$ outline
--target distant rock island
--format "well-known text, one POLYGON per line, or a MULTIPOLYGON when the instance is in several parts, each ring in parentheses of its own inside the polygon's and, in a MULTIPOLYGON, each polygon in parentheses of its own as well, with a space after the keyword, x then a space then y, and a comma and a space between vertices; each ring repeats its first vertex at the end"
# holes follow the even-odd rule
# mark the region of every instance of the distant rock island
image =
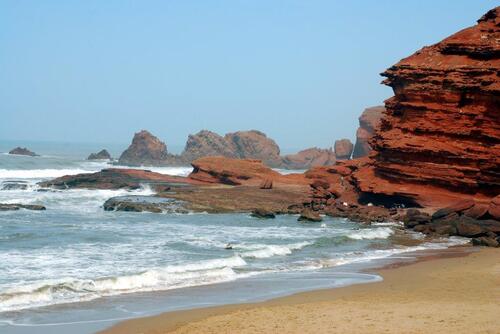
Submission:
POLYGON ((92 153, 88 156, 87 160, 111 160, 112 158, 108 151, 105 149, 103 149, 97 153, 92 153))
MULTIPOLYGON (((167 145, 147 130, 142 130, 135 134, 131 144, 120 156, 117 164, 131 166, 171 166, 188 165, 200 158, 214 156, 220 156, 228 158, 245 159, 259 159, 266 165, 273 168, 296 169, 306 169, 316 166, 323 166, 335 164, 336 160, 350 159, 353 151, 353 145, 349 139, 342 139, 334 143, 335 149, 323 149, 315 147, 303 150, 295 154, 281 155, 280 147, 275 141, 259 130, 239 131, 222 136, 209 130, 203 130, 197 133, 189 135, 183 152, 179 155, 168 153, 167 145)), ((366 135, 364 140, 369 140, 370 136, 366 135)), ((375 107, 379 109, 384 107, 375 107)))
POLYGON ((26 148, 18 147, 17 147, 8 152, 10 153, 8 154, 17 155, 32 156, 32 157, 36 156, 40 156, 26 148))

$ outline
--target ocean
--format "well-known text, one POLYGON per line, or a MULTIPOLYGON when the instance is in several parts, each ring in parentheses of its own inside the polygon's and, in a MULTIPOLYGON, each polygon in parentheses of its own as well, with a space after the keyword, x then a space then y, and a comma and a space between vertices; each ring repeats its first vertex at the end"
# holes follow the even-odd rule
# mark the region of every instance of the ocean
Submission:
MULTIPOLYGON (((0 333, 90 333, 106 327, 119 320, 171 310, 211 305, 257 301, 300 291, 376 281, 381 279, 378 275, 367 273, 368 269, 386 262, 415 259, 414 252, 430 249, 442 249, 467 242, 459 238, 425 240, 422 234, 404 232, 400 223, 375 223, 369 226, 338 218, 326 217, 322 223, 308 224, 297 222, 297 216, 282 215, 273 220, 259 220, 247 214, 160 214, 103 211, 102 204, 110 197, 127 194, 150 195, 154 193, 146 186, 136 191, 116 190, 64 190, 42 191, 36 184, 41 181, 64 175, 98 171, 111 166, 105 161, 92 162, 84 160, 88 154, 101 148, 89 145, 38 143, 29 147, 42 156, 36 157, 13 156, 4 153, 14 146, 10 143, 0 143, 0 189, 8 181, 26 181, 26 189, 0 190, 0 203, 40 204, 46 206, 46 211, 23 210, 0 212, 0 333), (399 242, 405 238, 415 239, 415 243, 399 242), (233 245, 232 249, 225 249, 228 243, 233 245)), ((189 175, 191 167, 146 168, 157 172, 174 175, 189 175)), ((116 157, 118 149, 111 153, 116 157)))

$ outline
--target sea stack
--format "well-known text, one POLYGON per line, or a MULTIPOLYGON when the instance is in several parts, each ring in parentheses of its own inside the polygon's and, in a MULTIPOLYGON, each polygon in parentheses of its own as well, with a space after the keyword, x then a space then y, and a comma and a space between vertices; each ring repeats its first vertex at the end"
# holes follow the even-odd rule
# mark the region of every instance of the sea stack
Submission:
POLYGON ((119 159, 119 163, 124 165, 133 166, 152 165, 150 166, 162 165, 168 157, 167 147, 166 144, 161 141, 156 137, 146 130, 143 130, 135 134, 131 144, 121 155, 119 159))
POLYGON ((105 148, 97 153, 92 153, 88 156, 87 160, 110 160, 112 159, 110 154, 109 153, 105 148))
POLYGON ((30 156, 34 157, 35 156, 40 156, 26 148, 18 147, 17 147, 8 152, 10 153, 8 154, 15 155, 19 155, 30 156))
POLYGON ((379 198, 390 196, 408 199, 422 206, 439 206, 463 196, 485 202, 500 193, 500 77, 500 29, 499 6, 484 15, 475 26, 462 30, 434 45, 425 47, 391 67, 381 74, 387 78, 382 82, 393 88, 395 96, 385 101, 386 109, 379 128, 371 142, 375 153, 372 158, 372 168, 362 168, 356 175, 361 191, 379 198))

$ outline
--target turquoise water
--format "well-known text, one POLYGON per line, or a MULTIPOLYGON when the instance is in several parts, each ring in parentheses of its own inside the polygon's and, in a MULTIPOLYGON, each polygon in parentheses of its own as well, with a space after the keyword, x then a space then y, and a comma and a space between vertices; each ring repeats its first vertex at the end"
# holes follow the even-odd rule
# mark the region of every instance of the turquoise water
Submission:
MULTIPOLYGON (((378 223, 368 227, 347 220, 327 217, 320 224, 300 224, 295 216, 285 215, 272 220, 260 220, 245 214, 168 214, 105 212, 101 206, 109 197, 125 195, 149 195, 153 192, 147 187, 136 191, 82 190, 40 191, 36 182, 67 174, 96 171, 109 166, 107 162, 88 162, 83 159, 89 153, 86 148, 72 149, 70 154, 53 152, 44 155, 42 146, 41 157, 25 157, 0 154, 0 189, 6 181, 22 181, 27 183, 27 189, 0 191, 0 203, 42 204, 48 207, 46 211, 23 210, 0 213, 0 331, 16 333, 68 331, 66 326, 85 323, 101 324, 107 321, 152 313, 175 308, 263 299, 300 290, 373 281, 379 277, 362 273, 362 269, 378 261, 420 249, 444 248, 461 240, 444 240, 408 247, 394 243, 393 236, 403 233, 399 224, 378 223), (233 249, 224 249, 229 242, 233 249), (48 323, 51 327, 36 327, 48 323), (227 291, 221 296, 220 289, 227 291)), ((148 169, 175 175, 187 175, 191 169, 186 167, 148 169)), ((87 333, 100 327, 84 326, 70 331, 87 333)))

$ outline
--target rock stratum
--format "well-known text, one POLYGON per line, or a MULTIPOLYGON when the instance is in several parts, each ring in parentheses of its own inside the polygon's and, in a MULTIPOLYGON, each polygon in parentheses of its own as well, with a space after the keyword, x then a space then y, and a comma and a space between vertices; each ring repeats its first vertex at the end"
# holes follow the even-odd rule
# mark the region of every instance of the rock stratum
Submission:
POLYGON ((486 201, 500 193, 500 29, 499 6, 483 16, 475 26, 463 30, 434 45, 425 47, 386 70, 382 75, 386 77, 383 83, 393 88, 395 96, 386 101, 384 113, 379 127, 370 143, 374 151, 369 167, 360 169, 355 175, 355 181, 360 191, 367 195, 372 195, 372 200, 401 199, 422 206, 437 206, 463 198, 472 197, 479 201, 486 201))

